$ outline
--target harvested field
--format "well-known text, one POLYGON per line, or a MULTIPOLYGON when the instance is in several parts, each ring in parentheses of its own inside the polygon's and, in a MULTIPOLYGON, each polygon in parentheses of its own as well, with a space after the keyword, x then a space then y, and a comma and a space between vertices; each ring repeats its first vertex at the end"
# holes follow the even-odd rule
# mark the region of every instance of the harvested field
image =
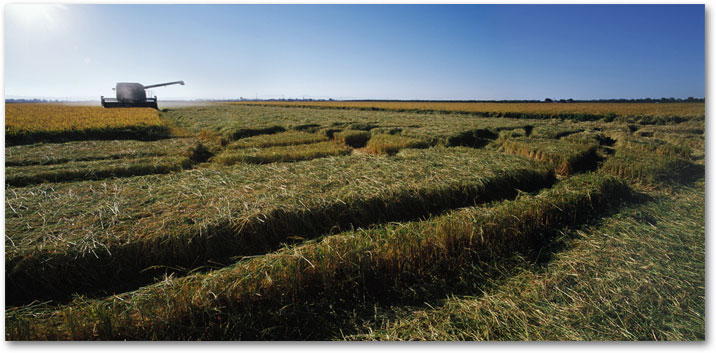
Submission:
MULTIPOLYGON (((413 113, 386 111, 366 111, 358 110, 289 108, 277 106, 215 105, 209 106, 175 109, 163 113, 163 117, 173 124, 192 132, 209 131, 233 140, 255 135, 272 134, 288 130, 299 130, 309 126, 317 131, 321 131, 332 139, 333 133, 346 130, 370 131, 374 129, 391 129, 400 128, 402 135, 439 141, 468 130, 484 129, 516 128, 526 125, 525 121, 497 118, 482 118, 448 114, 436 114, 430 115, 413 113)), ((539 121, 536 124, 545 122, 539 121)))
POLYGON ((220 164, 229 166, 239 163, 264 164, 278 162, 291 162, 307 160, 331 156, 347 155, 351 152, 350 148, 343 144, 330 141, 325 142, 311 143, 306 144, 270 147, 266 148, 236 149, 228 149, 223 153, 215 157, 214 161, 220 164))
POLYGON ((371 137, 367 144, 365 150, 371 153, 380 154, 394 154, 403 149, 408 148, 427 148, 428 144, 426 142, 417 139, 399 135, 377 134, 371 137))
POLYGON ((95 180, 116 177, 121 177, 154 174, 165 174, 191 168, 193 163, 189 157, 181 156, 171 156, 169 157, 151 157, 124 159, 113 159, 109 160, 70 162, 59 164, 6 167, 6 185, 17 186, 23 186, 48 182, 61 182, 81 180, 95 180))
POLYGON ((364 147, 369 139, 371 139, 371 133, 367 131, 357 130, 347 130, 333 133, 333 138, 337 141, 349 146, 356 148, 364 147))
POLYGON ((694 169, 688 158, 681 154, 671 153, 660 153, 648 154, 638 149, 632 149, 628 147, 617 148, 615 155, 610 158, 602 165, 601 169, 603 172, 647 184, 667 183, 676 181, 683 178, 693 177, 694 169))
POLYGON ((508 140, 502 143, 501 148, 506 152, 524 156, 538 161, 542 161, 554 168, 555 172, 562 175, 569 175, 577 172, 596 168, 598 157, 596 153, 599 143, 573 143, 568 141, 545 139, 519 138, 508 140))
POLYGON ((175 135, 148 142, 146 136, 125 140, 64 135, 61 140, 41 140, 6 148, 5 230, 6 339, 124 339, 219 340, 532 339, 704 339, 704 297, 703 236, 693 228, 703 227, 703 206, 692 206, 703 197, 705 121, 698 102, 643 106, 562 104, 493 106, 448 107, 322 106, 318 108, 260 104, 208 104, 165 109, 157 119, 175 135), (672 207, 695 209, 681 213, 672 207))
POLYGON ((41 165, 60 164, 70 162, 90 161, 129 158, 152 157, 170 155, 181 155, 195 145, 197 139, 191 138, 174 138, 155 141, 118 140, 100 141, 75 141, 63 143, 44 143, 28 145, 10 146, 5 148, 5 160, 6 166, 18 166, 41 165))
POLYGON ((297 131, 287 131, 280 133, 254 136, 241 139, 227 146, 228 149, 247 148, 261 148, 279 146, 284 146, 306 144, 311 144, 330 140, 327 136, 316 134, 297 131))
POLYGON ((579 340, 672 341, 705 340, 703 315, 706 302, 704 270, 705 266, 704 183, 699 182, 692 186, 679 189, 673 197, 662 197, 643 203, 633 204, 599 222, 580 229, 570 230, 550 247, 553 259, 546 263, 530 258, 516 258, 504 270, 514 274, 482 296, 455 295, 426 307, 415 306, 404 312, 392 311, 384 306, 375 310, 374 316, 392 318, 382 322, 376 320, 359 334, 348 336, 348 340, 405 340, 492 341, 579 340), (695 310, 682 310, 685 305, 695 310))
MULTIPOLYGON (((269 339, 272 334, 282 338, 307 337, 294 330, 301 327, 299 312, 305 307, 324 306, 341 299, 349 301, 371 298, 385 300, 402 297, 410 287, 430 292, 435 280, 451 280, 478 258, 488 259, 539 244, 544 230, 578 222, 586 215, 605 210, 629 196, 629 189, 623 182, 594 175, 586 175, 574 178, 536 196, 505 202, 490 208, 471 208, 428 221, 348 233, 329 237, 319 242, 288 248, 271 255, 255 258, 207 275, 196 275, 164 282, 121 297, 109 298, 103 301, 81 301, 41 314, 32 321, 23 321, 21 317, 8 312, 11 337, 27 339, 214 339, 218 332, 241 339, 269 339), (232 331, 222 332, 222 320, 230 320, 232 331), (221 316, 209 310, 213 307, 226 307, 221 316), (217 295, 197 295, 197 293, 221 293, 217 295), (181 323, 194 322, 190 327, 181 323)), ((413 295, 425 294, 413 289, 413 295)))
MULTIPOLYGON (((138 277, 138 272, 150 266, 193 267, 211 262, 226 262, 229 257, 260 254, 273 250, 291 237, 314 237, 325 232, 393 220, 410 219, 449 209, 514 196, 519 190, 533 190, 550 185, 554 178, 546 169, 537 168, 522 158, 491 152, 475 154, 473 150, 436 148, 397 155, 392 160, 366 155, 325 158, 293 164, 206 169, 155 177, 140 177, 130 180, 20 189, 8 193, 7 206, 15 211, 7 217, 6 227, 13 245, 6 252, 7 266, 6 281, 13 284, 7 294, 9 300, 26 299, 39 293, 54 296, 67 295, 68 290, 99 288, 138 277), (148 194, 136 195, 136 189, 151 190, 148 194), (35 231, 36 226, 43 228, 42 234, 35 231), (448 174, 435 173, 444 169, 448 174)), ((151 270, 145 273, 151 279, 151 270)))

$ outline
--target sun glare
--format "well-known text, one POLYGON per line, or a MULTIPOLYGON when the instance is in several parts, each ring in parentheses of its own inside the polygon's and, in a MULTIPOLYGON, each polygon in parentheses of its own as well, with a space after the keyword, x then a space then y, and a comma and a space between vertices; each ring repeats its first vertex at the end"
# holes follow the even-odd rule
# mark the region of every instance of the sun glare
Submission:
POLYGON ((56 4, 11 4, 6 7, 8 19, 14 22, 25 30, 34 29, 53 30, 57 30, 63 18, 63 14, 67 9, 66 5, 56 4))

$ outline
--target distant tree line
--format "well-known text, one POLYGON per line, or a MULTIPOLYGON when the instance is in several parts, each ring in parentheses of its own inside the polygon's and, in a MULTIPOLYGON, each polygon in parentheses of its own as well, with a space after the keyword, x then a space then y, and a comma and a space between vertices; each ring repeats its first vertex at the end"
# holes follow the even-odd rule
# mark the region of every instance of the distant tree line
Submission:
MULTIPOLYGON (((685 99, 672 97, 652 98, 622 99, 604 99, 590 100, 558 99, 546 98, 543 100, 388 100, 376 99, 354 100, 339 100, 331 98, 325 99, 297 98, 265 99, 250 99, 241 97, 236 99, 196 99, 187 101, 208 102, 229 102, 252 101, 264 101, 309 102, 331 101, 354 102, 452 102, 469 103, 473 102, 478 103, 539 103, 543 102, 548 103, 665 103, 688 102, 705 102, 705 98, 699 98, 689 97, 685 99)), ((57 103, 66 102, 65 100, 55 99, 38 99, 6 99, 5 103, 57 103)))
POLYGON ((58 99, 51 100, 53 99, 39 99, 35 98, 33 99, 6 99, 5 102, 8 103, 60 103, 65 101, 58 99))
POLYGON ((222 101, 265 101, 274 102, 279 101, 294 102, 292 101, 305 102, 336 101, 347 102, 452 102, 469 103, 473 102, 478 103, 540 103, 544 102, 549 103, 624 103, 663 103, 686 102, 704 102, 706 98, 696 98, 692 97, 684 98, 665 97, 661 98, 613 99, 576 100, 571 98, 567 99, 555 99, 547 98, 543 100, 396 100, 374 99, 352 100, 339 100, 330 98, 326 99, 307 99, 292 98, 270 99, 248 99, 243 97, 239 99, 219 100, 222 101))
POLYGON ((549 103, 553 102, 564 103, 589 102, 619 103, 663 103, 686 102, 704 102, 706 98, 699 98, 689 97, 685 99, 681 98, 677 98, 671 97, 667 98, 665 97, 656 99, 650 98, 626 99, 609 99, 587 100, 561 99, 555 99, 547 98, 543 101, 549 103))

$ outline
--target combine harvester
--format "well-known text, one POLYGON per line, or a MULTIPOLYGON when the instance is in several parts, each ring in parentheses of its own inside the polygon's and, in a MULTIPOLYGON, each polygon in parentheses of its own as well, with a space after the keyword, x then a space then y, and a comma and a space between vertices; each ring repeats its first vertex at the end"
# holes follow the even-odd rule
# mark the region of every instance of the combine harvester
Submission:
POLYGON ((145 86, 139 83, 123 82, 116 83, 116 88, 112 89, 116 91, 116 99, 101 97, 101 103, 103 107, 108 108, 133 107, 148 107, 158 109, 157 101, 157 97, 147 98, 145 90, 151 88, 166 86, 176 84, 184 85, 184 81, 176 81, 145 86))

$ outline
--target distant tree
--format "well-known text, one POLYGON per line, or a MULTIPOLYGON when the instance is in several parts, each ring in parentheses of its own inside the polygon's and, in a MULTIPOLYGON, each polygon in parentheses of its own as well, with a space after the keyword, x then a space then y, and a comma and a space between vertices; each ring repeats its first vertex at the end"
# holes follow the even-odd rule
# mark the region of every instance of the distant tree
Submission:
POLYGON ((545 98, 544 102, 551 103, 554 101, 550 98, 545 98))

